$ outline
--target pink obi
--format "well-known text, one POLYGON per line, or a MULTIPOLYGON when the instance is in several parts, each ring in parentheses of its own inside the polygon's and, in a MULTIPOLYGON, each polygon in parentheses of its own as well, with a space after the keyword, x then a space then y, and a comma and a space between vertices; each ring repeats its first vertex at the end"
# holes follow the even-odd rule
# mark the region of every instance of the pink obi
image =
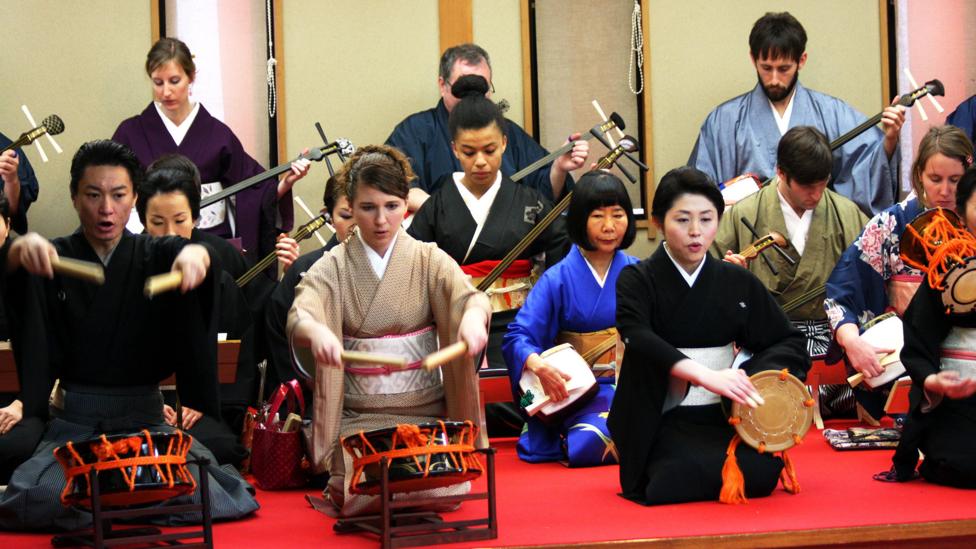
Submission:
POLYGON ((372 364, 363 364, 349 365, 345 367, 346 390, 347 394, 390 394, 407 392, 430 388, 441 385, 440 370, 427 371, 420 367, 424 358, 438 349, 437 340, 437 333, 434 326, 429 326, 420 330, 405 334, 395 334, 373 338, 363 338, 343 337, 343 345, 346 350, 401 357, 407 360, 407 367, 392 367, 388 365, 372 364))

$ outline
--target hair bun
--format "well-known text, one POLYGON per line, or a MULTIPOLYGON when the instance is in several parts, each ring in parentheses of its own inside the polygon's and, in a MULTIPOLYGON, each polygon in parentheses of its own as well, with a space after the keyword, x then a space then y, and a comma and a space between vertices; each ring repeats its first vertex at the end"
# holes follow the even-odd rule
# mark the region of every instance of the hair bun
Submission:
POLYGON ((480 96, 487 94, 490 88, 486 79, 482 76, 474 74, 469 74, 458 78, 451 87, 451 92, 457 99, 464 99, 465 97, 480 96))

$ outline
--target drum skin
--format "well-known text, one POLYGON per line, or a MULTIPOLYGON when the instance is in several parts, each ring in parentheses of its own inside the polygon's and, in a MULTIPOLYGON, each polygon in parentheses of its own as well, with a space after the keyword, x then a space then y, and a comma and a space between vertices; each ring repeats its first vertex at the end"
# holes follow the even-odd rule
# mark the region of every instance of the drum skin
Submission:
POLYGON ((812 401, 810 394, 803 382, 788 373, 770 370, 757 373, 749 378, 765 402, 761 407, 753 408, 737 403, 732 404, 731 412, 733 418, 739 418, 739 422, 733 422, 735 430, 743 441, 754 448, 770 452, 786 450, 795 445, 797 438, 802 439, 813 421, 813 407, 807 403, 812 401))

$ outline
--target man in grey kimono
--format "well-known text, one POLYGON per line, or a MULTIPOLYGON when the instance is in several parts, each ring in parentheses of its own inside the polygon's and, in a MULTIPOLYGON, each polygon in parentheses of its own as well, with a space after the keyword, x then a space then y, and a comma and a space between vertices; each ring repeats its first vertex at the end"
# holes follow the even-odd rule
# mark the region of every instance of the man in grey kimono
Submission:
MULTIPOLYGON (((807 59, 805 29, 791 14, 785 12, 766 14, 755 23, 750 34, 750 56, 757 72, 758 82, 753 90, 719 105, 706 117, 688 163, 710 175, 719 184, 744 173, 755 173, 765 180, 775 175, 777 144, 789 128, 804 125, 816 127, 832 141, 865 121, 864 116, 841 100, 803 87, 797 78, 807 59)), ((893 204, 897 197, 899 155, 897 149, 900 130, 905 118, 905 106, 888 106, 883 112, 881 128, 873 127, 834 151, 830 188, 854 201, 865 213, 873 214, 893 204)))

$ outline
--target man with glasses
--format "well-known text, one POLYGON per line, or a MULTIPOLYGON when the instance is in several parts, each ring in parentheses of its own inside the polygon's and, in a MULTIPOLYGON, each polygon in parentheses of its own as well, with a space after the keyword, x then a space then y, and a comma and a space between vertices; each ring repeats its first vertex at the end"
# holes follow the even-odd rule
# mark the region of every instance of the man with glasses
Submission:
MULTIPOLYGON (((462 76, 473 74, 483 76, 490 84, 489 98, 494 91, 489 54, 478 45, 468 43, 449 48, 441 55, 438 82, 441 99, 434 108, 413 114, 398 124, 386 141, 387 145, 395 146, 407 155, 417 178, 413 181, 408 200, 408 209, 415 212, 440 185, 442 178, 462 169, 451 148, 451 139, 448 129, 448 116, 460 99, 451 94, 452 84, 462 76)), ((536 189, 550 200, 558 200, 566 191, 571 190, 573 182, 569 172, 583 166, 588 152, 587 141, 578 141, 573 149, 550 164, 540 168, 520 182, 536 189)), ((548 153, 517 124, 508 119, 505 133, 508 141, 501 168, 504 175, 510 176, 548 153)))

